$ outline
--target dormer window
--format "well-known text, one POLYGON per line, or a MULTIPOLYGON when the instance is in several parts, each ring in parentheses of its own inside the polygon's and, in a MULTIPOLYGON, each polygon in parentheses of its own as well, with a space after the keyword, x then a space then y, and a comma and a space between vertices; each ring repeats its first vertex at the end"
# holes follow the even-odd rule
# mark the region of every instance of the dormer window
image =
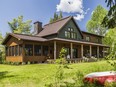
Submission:
POLYGON ((73 28, 68 28, 65 32, 65 36, 66 38, 75 39, 77 38, 77 35, 73 28))

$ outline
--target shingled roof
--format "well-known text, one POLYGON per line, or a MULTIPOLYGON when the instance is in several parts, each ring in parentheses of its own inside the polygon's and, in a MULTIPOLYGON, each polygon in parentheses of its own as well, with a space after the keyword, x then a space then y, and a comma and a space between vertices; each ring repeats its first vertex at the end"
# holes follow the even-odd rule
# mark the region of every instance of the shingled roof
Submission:
POLYGON ((48 24, 44 25, 43 30, 36 36, 42 36, 40 37, 45 36, 53 34, 56 34, 59 30, 60 29, 73 17, 70 16, 59 20, 58 20, 55 22, 48 24))
POLYGON ((82 34, 82 33, 79 28, 78 26, 73 18, 73 16, 69 16, 64 18, 63 18, 59 20, 58 20, 55 22, 44 25, 43 29, 37 36, 43 37, 44 36, 52 35, 53 34, 57 34, 60 30, 61 29, 68 23, 66 22, 68 22, 72 19, 78 28, 81 34, 82 34))
POLYGON ((24 40, 35 41, 46 41, 47 39, 36 36, 29 35, 23 34, 19 34, 12 33, 8 34, 6 38, 4 40, 2 44, 4 44, 10 39, 8 38, 14 37, 20 40, 24 40))

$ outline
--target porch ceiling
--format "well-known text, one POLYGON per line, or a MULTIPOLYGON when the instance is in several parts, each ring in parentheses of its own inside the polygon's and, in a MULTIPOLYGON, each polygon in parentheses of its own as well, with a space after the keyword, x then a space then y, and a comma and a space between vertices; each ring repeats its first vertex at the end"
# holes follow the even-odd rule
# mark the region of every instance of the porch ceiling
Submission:
POLYGON ((58 38, 54 38, 52 39, 47 40, 50 41, 54 41, 54 40, 66 42, 70 42, 75 43, 88 45, 94 45, 99 46, 108 47, 110 46, 106 45, 95 43, 89 42, 79 41, 66 39, 58 38))

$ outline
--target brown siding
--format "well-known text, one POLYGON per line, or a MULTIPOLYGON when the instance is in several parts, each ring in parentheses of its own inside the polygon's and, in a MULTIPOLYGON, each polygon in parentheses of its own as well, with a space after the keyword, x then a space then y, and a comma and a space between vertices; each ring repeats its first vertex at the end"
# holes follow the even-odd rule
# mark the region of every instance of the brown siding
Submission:
POLYGON ((90 42, 98 43, 102 43, 102 37, 97 36, 84 33, 83 32, 84 41, 86 41, 86 38, 87 36, 90 37, 90 42), (99 39, 99 42, 96 42, 97 39, 99 39))
POLYGON ((23 61, 26 62, 30 61, 31 62, 40 62, 40 63, 45 61, 46 60, 46 56, 25 56, 23 61))
POLYGON ((11 38, 10 38, 6 45, 7 46, 14 46, 20 44, 24 43, 23 42, 22 40, 19 40, 13 37, 11 38))
POLYGON ((23 56, 7 56, 6 59, 6 61, 11 62, 23 62, 22 57, 23 56))

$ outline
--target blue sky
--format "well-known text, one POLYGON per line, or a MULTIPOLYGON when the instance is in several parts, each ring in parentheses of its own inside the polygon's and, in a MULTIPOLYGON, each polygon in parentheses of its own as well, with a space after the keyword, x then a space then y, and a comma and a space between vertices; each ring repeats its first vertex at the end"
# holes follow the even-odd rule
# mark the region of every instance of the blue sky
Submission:
POLYGON ((0 0, 0 32, 4 35, 7 33, 5 32, 10 32, 10 29, 8 25, 8 21, 12 21, 12 19, 17 17, 21 15, 25 16, 24 17, 24 20, 28 20, 28 19, 32 20, 32 25, 34 21, 40 21, 44 24, 43 25, 49 22, 50 17, 53 17, 54 12, 63 11, 63 16, 65 17, 71 15, 75 16, 76 21, 81 30, 87 31, 86 30, 86 24, 89 19, 90 19, 91 15, 91 14, 96 7, 98 5, 102 5, 104 8, 109 9, 106 6, 105 0, 72 0, 72 1, 70 0, 63 0, 65 1, 61 0, 0 0), (69 2, 69 7, 70 8, 66 7, 66 3, 65 2, 69 1, 70 1, 70 2, 74 4, 71 4, 69 2), (77 4, 75 4, 73 3, 77 2, 77 4), (74 1, 76 2, 72 2, 74 1), (77 16, 78 14, 78 18, 77 16), (76 6, 73 6, 74 5, 76 6), (72 7, 74 8, 71 8, 72 7))

